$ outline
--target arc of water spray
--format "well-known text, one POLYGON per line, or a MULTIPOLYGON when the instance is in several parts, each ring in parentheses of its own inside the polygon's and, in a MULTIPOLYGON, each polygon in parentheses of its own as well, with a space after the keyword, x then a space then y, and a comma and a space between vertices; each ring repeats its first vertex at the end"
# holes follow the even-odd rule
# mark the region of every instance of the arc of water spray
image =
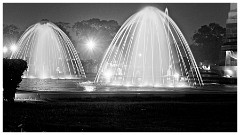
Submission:
POLYGON ((11 59, 25 59, 30 65, 27 72, 24 74, 27 78, 33 76, 40 79, 42 75, 46 75, 47 78, 60 78, 56 70, 57 68, 59 71, 59 66, 63 71, 62 78, 68 79, 86 77, 85 73, 83 68, 79 57, 73 45, 70 40, 64 32, 54 24, 50 22, 42 23, 40 22, 29 27, 22 35, 17 43, 18 49, 15 53, 11 55, 11 59), (59 61, 59 59, 60 58, 63 60, 59 61))
MULTIPOLYGON (((110 80, 109 85, 113 84, 117 82, 123 85, 138 86, 142 86, 143 84, 138 85, 138 78, 141 77, 141 83, 148 82, 147 86, 158 86, 158 83, 162 85, 167 86, 168 80, 165 79, 164 74, 166 73, 173 76, 179 67, 179 75, 186 75, 188 84, 190 85, 193 84, 198 83, 199 86, 203 85, 201 76, 191 51, 185 38, 180 30, 174 21, 169 17, 167 7, 164 12, 163 12, 153 7, 148 7, 131 16, 122 26, 117 33, 106 52, 100 65, 100 67, 96 77, 94 81, 96 83, 100 82, 104 82, 104 72, 109 68, 113 68, 113 73, 112 77, 114 81, 110 80), (192 81, 189 76, 189 72, 187 68, 189 64, 191 73, 194 76, 192 81), (122 77, 117 77, 119 67, 122 71, 122 77), (142 71, 141 75, 136 74, 137 71, 142 71), (183 56, 187 57, 187 61, 184 60, 183 56), (180 65, 176 67, 177 61, 180 65), (140 52, 142 57, 138 57, 140 52), (183 47, 182 51, 179 47, 183 47), (192 83, 193 80, 195 83, 192 83)), ((170 77, 171 82, 175 83, 175 79, 170 77)))

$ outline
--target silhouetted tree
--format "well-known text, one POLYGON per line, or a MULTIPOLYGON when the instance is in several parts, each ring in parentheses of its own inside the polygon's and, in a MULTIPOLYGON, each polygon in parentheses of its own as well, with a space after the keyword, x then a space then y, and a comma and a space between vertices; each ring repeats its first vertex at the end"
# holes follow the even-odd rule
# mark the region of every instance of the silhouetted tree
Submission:
POLYGON ((13 102, 14 100, 17 87, 19 87, 19 84, 22 80, 21 75, 22 77, 23 73, 27 68, 27 62, 23 60, 19 59, 5 59, 4 57, 3 62, 3 90, 4 88, 3 95, 4 101, 13 102))
POLYGON ((205 25, 198 29, 198 31, 193 35, 193 39, 194 43, 190 46, 193 52, 193 54, 195 58, 198 62, 202 61, 207 61, 211 63, 218 63, 221 46, 223 44, 225 36, 225 33, 226 29, 222 27, 218 24, 214 23, 210 23, 209 25, 205 25))
POLYGON ((7 25, 5 24, 3 28, 3 44, 5 45, 9 45, 13 43, 15 43, 19 40, 17 39, 22 35, 20 35, 21 33, 20 28, 17 27, 17 26, 10 24, 12 25, 7 25))
POLYGON ((72 39, 72 38, 70 34, 69 29, 71 28, 70 23, 62 22, 55 22, 54 24, 58 26, 69 38, 71 41, 72 39))
MULTIPOLYGON (((20 38, 21 34, 22 34, 20 28, 16 27, 18 26, 12 25, 8 25, 4 24, 3 29, 3 46, 5 46, 9 49, 10 46, 17 43, 19 38, 20 38)), ((11 53, 9 50, 8 52, 4 54, 4 57, 10 57, 11 53)))
POLYGON ((81 60, 83 68, 84 68, 85 73, 92 73, 94 68, 98 65, 97 61, 96 61, 92 59, 88 60, 81 60))
MULTIPOLYGON (((75 23, 73 27, 76 33, 76 35, 83 36, 88 36, 90 34, 94 34, 91 32, 106 32, 110 35, 103 35, 106 36, 110 36, 114 37, 116 33, 120 27, 116 21, 112 20, 108 21, 94 18, 89 20, 84 20, 80 22, 75 23)), ((98 33, 96 33, 97 36, 98 33)))

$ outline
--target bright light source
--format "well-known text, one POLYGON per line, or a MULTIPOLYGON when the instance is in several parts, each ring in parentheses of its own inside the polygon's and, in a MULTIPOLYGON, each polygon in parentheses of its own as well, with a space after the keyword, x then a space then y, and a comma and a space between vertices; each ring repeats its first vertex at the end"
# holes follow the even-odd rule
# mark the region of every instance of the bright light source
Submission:
POLYGON ((95 42, 93 40, 89 40, 87 43, 87 46, 89 50, 93 50, 95 46, 95 42))
POLYGON ((46 79, 47 77, 43 72, 40 77, 40 79, 46 79))
POLYGON ((128 82, 124 85, 127 87, 133 86, 128 82))
POLYGON ((174 76, 175 79, 178 79, 180 75, 177 73, 175 73, 174 76))
MULTIPOLYGON (((28 76, 28 78, 36 78, 33 76, 28 76)), ((27 78, 27 77, 26 76, 26 78, 27 78)))
POLYGON ((233 71, 229 69, 226 69, 225 72, 225 76, 229 78, 230 77, 233 75, 233 71))
POLYGON ((183 83, 179 83, 174 87, 188 87, 188 85, 186 83, 182 82, 183 83))
POLYGON ((112 71, 111 70, 107 70, 104 74, 105 79, 109 82, 111 78, 113 75, 112 71))
POLYGON ((162 85, 158 84, 154 84, 154 87, 160 87, 162 85))
POLYGON ((230 78, 231 76, 230 75, 226 75, 225 77, 230 78))
POLYGON ((12 45, 11 45, 10 49, 13 53, 17 50, 17 46, 14 44, 12 45))
POLYGON ((3 48, 3 53, 7 53, 8 49, 5 45, 3 48))
POLYGON ((121 84, 116 82, 112 84, 115 86, 120 86, 121 84))
POLYGON ((206 66, 207 65, 204 65, 201 67, 205 70, 210 70, 210 65, 206 66))
POLYGON ((84 87, 84 91, 90 92, 95 91, 95 86, 82 86, 84 87))

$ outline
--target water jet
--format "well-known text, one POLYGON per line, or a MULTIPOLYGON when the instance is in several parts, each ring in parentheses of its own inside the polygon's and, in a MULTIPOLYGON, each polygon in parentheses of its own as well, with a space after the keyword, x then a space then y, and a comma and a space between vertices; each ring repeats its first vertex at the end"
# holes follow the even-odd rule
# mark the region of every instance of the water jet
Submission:
POLYGON ((199 86, 203 85, 203 82, 195 60, 188 44, 184 36, 175 22, 169 17, 167 8, 164 12, 154 7, 149 6, 134 14, 128 18, 119 30, 112 41, 100 65, 100 67, 94 82, 102 84, 117 86, 136 87, 172 87, 193 86, 197 85, 199 86))
POLYGON ((58 27, 53 23, 45 19, 31 26, 24 32, 17 43, 18 50, 11 55, 11 59, 22 59, 28 61, 28 68, 25 72, 23 77, 26 78, 54 79, 72 79, 85 78, 86 76, 79 57, 72 43, 66 34, 58 27))

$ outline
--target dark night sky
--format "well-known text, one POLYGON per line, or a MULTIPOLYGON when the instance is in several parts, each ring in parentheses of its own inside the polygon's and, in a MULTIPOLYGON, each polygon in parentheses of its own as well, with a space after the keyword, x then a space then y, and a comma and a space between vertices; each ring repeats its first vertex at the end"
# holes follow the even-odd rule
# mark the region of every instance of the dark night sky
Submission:
POLYGON ((20 3, 17 4, 13 3, 3 3, 3 24, 13 24, 18 26, 23 29, 29 26, 38 22, 43 19, 48 19, 53 22, 59 22, 57 21, 68 22, 74 24, 75 22, 89 19, 94 18, 98 18, 102 20, 116 20, 120 25, 129 17, 141 9, 145 6, 150 5, 154 6, 164 11, 165 7, 168 7, 170 17, 175 21, 189 42, 191 38, 194 33, 200 26, 214 22, 219 24, 225 28, 227 16, 229 9, 229 3, 194 3, 190 4, 182 3, 175 4, 173 3, 165 4, 158 3, 160 4, 134 3, 111 3, 113 4, 105 3, 98 4, 94 3, 64 3, 60 4, 56 3, 51 3, 46 4, 42 3, 36 3, 32 4, 20 3))

